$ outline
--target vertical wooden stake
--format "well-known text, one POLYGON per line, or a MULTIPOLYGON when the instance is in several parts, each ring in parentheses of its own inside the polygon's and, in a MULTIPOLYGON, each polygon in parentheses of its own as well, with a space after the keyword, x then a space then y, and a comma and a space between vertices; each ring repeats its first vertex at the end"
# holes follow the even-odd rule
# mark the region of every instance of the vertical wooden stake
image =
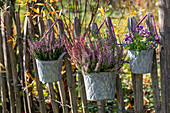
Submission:
POLYGON ((58 105, 59 104, 55 102, 55 98, 56 100, 55 95, 55 94, 54 90, 53 85, 52 83, 48 83, 49 91, 52 105, 53 111, 53 113, 59 113, 58 105))
POLYGON ((6 26, 5 20, 7 20, 7 12, 2 12, 1 10, 1 26, 2 30, 1 30, 2 32, 3 46, 4 60, 6 73, 7 79, 7 84, 9 97, 10 103, 10 109, 11 113, 16 113, 15 108, 15 96, 13 90, 14 92, 12 85, 11 86, 12 82, 12 74, 10 59, 9 53, 7 45, 6 32, 5 26, 6 26))
MULTIPOLYGON (((117 74, 116 79, 116 90, 117 96, 118 106, 120 110, 124 110, 125 108, 124 103, 123 92, 121 80, 119 76, 119 74, 117 74)), ((111 29, 112 26, 111 23, 112 25, 111 20, 112 19, 108 18, 106 20, 106 30, 107 36, 112 38, 112 39, 116 38, 113 36, 116 35, 111 32, 112 27, 111 29)), ((117 46, 115 50, 117 52, 121 51, 120 50, 118 46, 116 45, 118 44, 114 44, 117 46)), ((120 111, 118 112, 122 113, 124 112, 120 111)))
MULTIPOLYGON (((83 113, 88 113, 89 111, 88 112, 88 107, 84 107, 87 106, 87 100, 85 88, 84 83, 84 79, 82 73, 79 73, 78 75, 79 89, 82 103, 83 111, 83 113)), ((73 21, 74 29, 74 36, 76 37, 80 37, 80 30, 81 32, 80 27, 79 20, 76 16, 73 21)))
MULTIPOLYGON (((156 50, 154 50, 153 59, 152 67, 151 76, 152 81, 153 95, 154 105, 155 109, 155 113, 160 113, 161 111, 160 98, 159 85, 158 78, 157 65, 156 54, 156 50)), ((146 26, 147 28, 150 32, 153 37, 153 41, 155 38, 155 33, 153 25, 153 21, 151 17, 151 15, 148 15, 147 19, 146 20, 146 26)))
MULTIPOLYGON (((27 33, 28 27, 28 19, 31 17, 27 16, 26 15, 24 26, 24 30, 23 45, 23 60, 24 74, 24 83, 27 82, 27 78, 25 74, 26 74, 27 71, 30 71, 29 67, 30 65, 30 55, 28 51, 27 35, 28 31, 27 33)), ((27 101, 28 113, 32 113, 34 109, 33 109, 32 105, 32 101, 31 96, 28 95, 29 91, 28 87, 27 89, 25 89, 25 92, 27 97, 27 101)), ((25 87, 29 86, 26 84, 25 84, 25 87)), ((24 109, 27 110, 27 108, 24 109)))
MULTIPOLYGON (((20 92, 20 88, 17 86, 15 86, 19 84, 19 82, 17 72, 17 67, 16 69, 17 65, 16 60, 16 56, 13 49, 14 49, 12 43, 13 42, 7 42, 7 44, 10 56, 11 66, 13 78, 14 90, 16 102, 16 113, 21 113, 21 99, 20 92)), ((12 33, 11 28, 10 14, 11 13, 7 12, 5 23, 6 23, 7 31, 7 40, 10 40, 11 38, 12 33)))
POLYGON ((152 68, 151 77, 152 81, 153 93, 154 105, 155 109, 155 113, 161 113, 160 97, 159 86, 158 78, 157 69, 156 53, 156 51, 154 51, 153 60, 152 68))
POLYGON ((43 19, 40 17, 38 17, 38 25, 40 37, 44 37, 43 36, 45 32, 45 27, 43 19))
MULTIPOLYGON (((62 104, 65 105, 66 103, 66 96, 64 88, 64 84, 63 80, 59 80, 61 81, 58 81, 58 85, 61 99, 62 104)), ((66 106, 62 106, 63 112, 64 113, 70 113, 68 111, 68 107, 66 106)))
MULTIPOLYGON (((15 22, 16 26, 17 34, 18 41, 19 53, 20 69, 21 81, 22 87, 26 87, 25 86, 24 80, 25 82, 24 78, 24 74, 23 61, 23 46, 21 36, 21 30, 20 21, 20 17, 18 12, 15 12, 15 19, 18 21, 15 22)), ((23 96, 24 108, 26 113, 28 112, 27 108, 27 104, 25 91, 23 91, 23 96)))
MULTIPOLYGON (((133 74, 132 72, 132 76, 131 74, 132 78, 133 90, 134 96, 135 110, 139 112, 137 113, 142 113, 143 111, 143 75, 141 74, 133 74)), ((130 18, 132 17, 128 17, 127 25, 128 29, 129 32, 133 30, 133 29, 137 23, 136 19, 134 17, 130 18)))
POLYGON ((71 106, 74 108, 71 109, 72 113, 78 113, 77 108, 76 110, 77 104, 77 97, 76 92, 75 88, 76 90, 75 80, 73 76, 72 67, 71 69, 71 64, 68 58, 69 58, 69 56, 67 53, 64 58, 66 70, 67 81, 70 98, 70 100, 71 106))
MULTIPOLYGON (((49 29, 51 26, 53 24, 51 19, 47 19, 46 21, 47 25, 47 29, 49 29)), ((54 30, 54 26, 49 32, 50 34, 53 30, 53 37, 51 37, 51 40, 55 40, 54 30)))
MULTIPOLYGON (((98 109, 98 113, 105 113, 105 101, 97 101, 98 109)), ((93 22, 91 25, 91 34, 94 35, 96 36, 94 37, 98 37, 98 33, 97 35, 96 32, 98 28, 97 23, 93 22)))
POLYGON ((135 106, 135 110, 139 112, 136 113, 143 113, 143 75, 141 74, 132 74, 133 88, 135 89, 134 92, 134 97, 135 101, 134 102, 135 106))
POLYGON ((40 107, 40 112, 42 113, 46 113, 47 112, 45 106, 44 98, 42 84, 39 80, 38 72, 35 59, 33 57, 34 74, 35 74, 36 81, 36 85, 38 92, 38 96, 40 107))
MULTIPOLYGON (((49 86, 49 92, 50 92, 50 96, 52 100, 51 101, 52 102, 52 108, 53 108, 53 111, 54 113, 59 113, 59 106, 58 103, 55 102, 53 99, 57 99, 55 98, 55 93, 53 88, 53 84, 52 83, 48 83, 48 86, 49 86)), ((47 28, 49 29, 51 26, 52 25, 52 22, 51 19, 47 19, 46 22, 47 23, 47 28)), ((53 33, 53 37, 50 37, 51 39, 50 40, 55 40, 55 37, 53 33)), ((49 33, 50 33, 55 30, 52 28, 49 33)), ((53 32, 54 33, 54 32, 53 32)))
MULTIPOLYGON (((62 78, 59 82, 58 80, 58 85, 61 99, 62 104, 66 105, 64 104, 66 104, 66 96, 65 92, 63 79, 62 78)), ((61 21, 57 21, 57 26, 60 34, 60 38, 62 38, 63 34, 63 27, 61 21)), ((68 113, 68 107, 67 106, 62 106, 63 111, 64 113, 68 113)))
MULTIPOLYGON (((118 106, 120 110, 125 110, 124 100, 123 96, 123 92, 121 78, 120 79, 119 74, 117 74, 116 81, 116 88, 117 96, 118 106)), ((121 111, 119 111, 119 113, 124 113, 121 111)))
POLYGON ((87 100, 85 88, 84 83, 84 79, 82 73, 80 73, 78 74, 79 88, 80 94, 82 103, 83 111, 83 113, 89 113, 88 107, 86 107, 87 105, 87 100))
MULTIPOLYGON (((44 98, 43 93, 42 84, 39 80, 38 72, 35 59, 33 58, 32 57, 33 61, 34 73, 36 80, 36 85, 38 92, 39 102, 40 106, 40 110, 42 113, 46 113, 47 112, 45 108, 44 98)), ((31 21, 30 22, 30 18, 28 22, 29 29, 27 30, 29 30, 29 34, 31 39, 34 39, 35 37, 34 27, 31 21)), ((41 24, 43 25, 45 23, 40 22, 42 23, 38 23, 41 24)), ((41 30, 41 33, 43 33, 43 30, 41 30)), ((41 29, 40 27, 39 29, 41 29)))
MULTIPOLYGON (((2 113, 6 113, 7 112, 6 99, 7 92, 6 87, 6 81, 4 77, 2 77, 0 78, 1 80, 1 94, 2 108, 2 113)), ((2 44, 3 46, 2 40, 2 36, 0 31, 0 62, 3 66, 4 64, 4 60, 3 55, 4 57, 3 52, 3 48, 2 44)), ((5 68, 4 70, 2 66, 0 66, 0 71, 6 71, 5 70, 5 68)), ((6 76, 5 73, 2 73, 0 72, 0 76, 6 76)))
POLYGON ((168 0, 159 0, 158 5, 159 3, 159 22, 160 40, 160 59, 161 77, 161 113, 169 113, 170 111, 170 31, 169 33, 170 25, 170 20, 169 22, 170 16, 170 1, 168 0))

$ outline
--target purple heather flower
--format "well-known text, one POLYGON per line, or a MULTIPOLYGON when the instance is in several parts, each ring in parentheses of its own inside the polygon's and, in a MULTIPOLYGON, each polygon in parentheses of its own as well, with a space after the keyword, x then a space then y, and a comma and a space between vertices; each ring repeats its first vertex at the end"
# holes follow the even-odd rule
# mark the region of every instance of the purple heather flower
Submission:
MULTIPOLYGON (((80 66, 83 70, 87 72, 90 71, 100 71, 101 65, 102 67, 102 72, 104 66, 104 69, 109 67, 110 65, 113 69, 114 67, 115 59, 112 57, 117 56, 114 54, 114 50, 116 47, 113 42, 112 43, 110 38, 106 38, 103 40, 104 39, 99 39, 99 37, 95 37, 95 39, 94 40, 90 39, 93 37, 90 37, 87 33, 87 37, 77 37, 73 39, 73 43, 71 43, 63 37, 64 41, 67 50, 69 54, 73 60, 73 62, 77 64, 77 65, 81 64, 80 66), (81 66, 82 64, 83 66, 82 68, 81 66)), ((109 68, 110 70, 110 66, 109 68)), ((123 52, 122 53, 123 55, 123 52)))
POLYGON ((31 51, 29 52, 33 55, 38 59, 41 60, 57 60, 57 58, 61 55, 63 51, 60 50, 65 46, 63 46, 63 42, 62 44, 59 40, 53 40, 47 39, 47 36, 43 39, 31 41, 28 38, 28 43, 31 51), (45 56, 43 57, 40 56, 45 56), (57 54, 59 55, 56 55, 57 54))

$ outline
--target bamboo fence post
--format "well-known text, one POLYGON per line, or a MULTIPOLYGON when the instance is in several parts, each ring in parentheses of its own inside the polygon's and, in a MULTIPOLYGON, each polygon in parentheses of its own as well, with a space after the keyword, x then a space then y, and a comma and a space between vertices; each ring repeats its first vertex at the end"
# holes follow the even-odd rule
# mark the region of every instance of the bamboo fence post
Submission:
MULTIPOLYGON (((42 84, 39 80, 38 72, 36 62, 34 57, 32 57, 33 61, 34 73, 36 80, 36 85, 38 92, 38 96, 40 107, 40 112, 42 113, 46 113, 47 112, 45 108, 44 98, 42 84)), ((31 21, 28 21, 28 26, 30 26, 28 30, 29 30, 29 32, 30 38, 34 39, 35 37, 34 27, 31 21)), ((38 23, 40 24, 44 24, 45 23, 41 23, 44 21, 38 23)), ((42 30, 41 30, 41 33, 45 32, 42 30)), ((40 27, 39 29, 41 29, 40 27)), ((41 35, 43 34, 39 34, 41 35)))
MULTIPOLYGON (((105 101, 97 101, 98 109, 98 113, 105 113, 105 101)), ((96 32, 98 29, 97 23, 93 22, 91 25, 91 34, 95 36, 96 37, 98 37, 98 33, 97 35, 96 32)))
POLYGON ((5 20, 7 19, 7 12, 5 12, 1 11, 1 30, 2 28, 1 32, 2 32, 3 45, 4 61, 5 65, 6 75, 7 82, 8 92, 10 104, 10 112, 12 113, 16 113, 15 108, 15 96, 13 90, 14 92, 12 85, 12 80, 13 82, 12 76, 12 72, 10 64, 11 64, 10 62, 10 58, 8 49, 7 45, 6 32, 5 26, 6 26, 5 20))
MULTIPOLYGON (((158 78, 157 65, 156 54, 156 50, 154 50, 153 59, 152 69, 151 74, 152 84, 153 92, 153 96, 155 109, 155 113, 160 113, 161 107, 160 102, 160 98, 159 85, 158 78)), ((154 38, 155 34, 152 20, 151 15, 148 15, 147 19, 146 20, 146 24, 147 28, 151 33, 151 34, 153 37, 154 40, 155 36, 154 38)))
MULTIPOLYGON (((119 74, 117 74, 116 77, 116 90, 117 96, 118 106, 120 110, 124 110, 125 108, 123 95, 123 91, 122 87, 121 78, 120 79, 119 74)), ((112 38, 113 40, 114 38, 114 34, 111 33, 112 25, 111 24, 111 20, 112 19, 108 18, 106 20, 106 30, 107 36, 112 38)), ((119 50, 118 46, 115 50, 116 51, 118 52, 119 50)), ((120 111, 118 112, 122 113, 124 112, 120 111)))
MULTIPOLYGON (((133 90, 134 95, 134 99, 135 109, 138 113, 142 113, 143 111, 143 75, 141 74, 132 74, 134 73, 131 74, 132 78, 133 90)), ((128 29, 129 32, 133 30, 133 29, 137 23, 136 19, 134 18, 136 17, 128 17, 127 23, 128 29)))
MULTIPOLYGON (((59 107, 58 103, 55 102, 55 98, 56 100, 55 95, 55 94, 53 86, 53 83, 48 83, 49 91, 51 99, 53 111, 55 113, 59 113, 59 107)), ((47 25, 48 30, 51 26, 52 24, 52 23, 51 19, 47 19, 46 21, 47 25)), ((55 38, 54 33, 52 39, 50 36, 51 40, 52 40, 56 39, 55 38)), ((55 30, 52 28, 49 33, 50 33, 55 30)))
MULTIPOLYGON (((1 71, 5 71, 6 70, 2 68, 4 67, 0 66, 0 76, 1 76, 0 80, 1 78, 1 94, 2 108, 2 113, 6 113, 7 112, 6 97, 7 93, 6 86, 6 79, 5 81, 6 74, 2 72, 1 71)), ((1 30, 0 32, 0 64, 4 65, 4 60, 3 55, 4 57, 3 52, 3 48, 2 44, 3 46, 2 39, 1 30)))
MULTIPOLYGON (((7 44, 10 56, 11 66, 13 78, 14 91, 15 95, 16 103, 16 113, 21 113, 21 100, 20 91, 19 82, 17 72, 17 67, 16 69, 17 65, 16 60, 16 56, 13 49, 14 49, 12 43, 13 42, 7 42, 7 44)), ((8 11, 6 17, 5 22, 7 29, 7 40, 10 40, 12 35, 10 19, 12 18, 10 18, 10 14, 8 11)))
MULTIPOLYGON (((20 17, 18 12, 16 10, 15 15, 15 19, 18 21, 15 22, 16 26, 17 36, 18 40, 19 54, 20 69, 21 81, 22 87, 25 87, 24 80, 24 75, 23 60, 23 46, 21 36, 21 28, 20 23, 21 25, 20 21, 20 17)), ((26 99, 26 95, 24 91, 23 90, 23 95, 24 109, 28 108, 27 107, 26 101, 27 103, 26 99)), ((26 113, 28 113, 26 111, 28 110, 25 110, 26 113)))
MULTIPOLYGON (((65 105, 66 103, 66 96, 65 92, 63 79, 62 78, 59 82, 58 80, 58 85, 61 99, 62 104, 65 105)), ((60 39, 61 39, 63 35, 63 28, 62 24, 60 20, 58 20, 57 23, 58 31, 59 29, 60 39)), ((66 106, 62 106, 63 112, 64 113, 68 113, 68 107, 66 106)))
MULTIPOLYGON (((82 73, 80 73, 82 72, 78 73, 78 77, 79 89, 82 103, 83 111, 83 113, 88 113, 89 111, 87 106, 86 108, 87 104, 87 101, 86 92, 84 84, 84 79, 82 73)), ((80 27, 79 19, 76 17, 73 19, 74 31, 74 35, 75 37, 79 37, 80 39, 80 30, 81 32, 80 27)))
MULTIPOLYGON (((24 74, 24 78, 25 87, 29 86, 25 83, 26 81, 27 83, 27 80, 26 73, 30 71, 30 53, 28 51, 27 35, 28 31, 27 32, 28 28, 28 22, 29 16, 26 16, 24 26, 24 30, 23 45, 23 60, 24 74)), ((26 90, 25 88, 25 91, 27 99, 27 107, 29 107, 24 109, 28 111, 28 113, 33 113, 34 109, 33 109, 31 96, 27 95, 29 94, 29 90, 31 89, 27 88, 26 90)))

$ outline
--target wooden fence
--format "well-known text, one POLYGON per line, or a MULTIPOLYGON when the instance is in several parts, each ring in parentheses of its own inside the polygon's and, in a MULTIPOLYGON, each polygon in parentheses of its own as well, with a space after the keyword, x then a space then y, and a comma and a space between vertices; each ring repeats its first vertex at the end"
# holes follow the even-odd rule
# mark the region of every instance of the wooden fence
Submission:
MULTIPOLYGON (((24 29, 23 33, 21 33, 21 28, 20 17, 19 13, 15 12, 15 17, 16 19, 15 24, 17 35, 17 50, 13 48, 13 42, 7 40, 10 40, 12 36, 11 25, 12 27, 11 18, 9 12, 1 12, 1 18, 0 47, 0 62, 1 64, 0 69, 1 93, 2 109, 2 113, 8 113, 6 112, 15 113, 21 113, 22 110, 26 113, 32 113, 36 112, 35 107, 42 113, 47 113, 45 102, 46 98, 51 100, 52 109, 54 113, 70 113, 79 113, 77 112, 89 113, 88 106, 88 101, 86 100, 86 96, 84 82, 82 74, 78 72, 78 81, 76 81, 76 76, 73 76, 72 65, 69 59, 70 58, 67 53, 64 57, 64 62, 66 73, 59 82, 55 83, 48 83, 48 87, 50 98, 45 97, 43 94, 43 84, 39 80, 39 78, 35 60, 28 51, 28 45, 27 40, 28 36, 31 38, 35 38, 36 31, 33 23, 30 16, 25 16, 24 29), (35 77, 36 85, 38 94, 37 96, 31 93, 32 89, 27 83, 31 83, 33 81, 28 78, 29 73, 33 73, 35 77), (81 102, 78 106, 78 96, 76 91, 77 87, 81 98, 81 102), (38 105, 35 104, 35 98, 38 103, 38 105), (19 70, 16 69, 19 64, 19 70), (66 82, 67 86, 64 86, 66 82), (68 95, 66 89, 68 89, 68 95), (75 84, 78 83, 78 86, 75 84), (69 95, 69 98, 66 96, 69 95), (59 93, 57 97, 57 93, 59 93), (82 109, 79 108, 82 107, 82 109)), ((132 74, 133 90, 135 107, 135 111, 141 113, 144 111, 143 102, 143 75, 132 74)), ((154 107, 156 113, 160 113, 160 99, 158 79, 157 65, 156 56, 156 50, 154 53, 152 70, 151 74, 153 91, 154 107)), ((118 113, 122 113, 129 112, 125 110, 125 109, 121 78, 117 73, 116 86, 116 95, 118 103, 117 107, 113 107, 113 109, 117 109, 118 113)), ((80 37, 80 27, 79 20, 76 16, 73 20, 74 32, 74 36, 80 37)), ((45 26, 44 22, 41 17, 38 17, 38 22, 39 36, 42 37, 45 30, 45 26)), ((137 23, 136 19, 133 17, 128 17, 128 30, 131 31, 137 23)), ((104 101, 97 101, 98 113, 104 113, 106 105, 104 101)), ((154 36, 154 32, 151 17, 148 17, 146 23, 147 27, 152 33, 154 36)), ((97 35, 95 31, 98 29, 97 25, 95 22, 91 24, 91 34, 97 35)), ((63 32, 61 22, 62 21, 58 20, 56 25, 62 38, 63 32)), ((106 19, 106 34, 111 28, 110 23, 106 19)), ((46 21, 47 29, 52 25, 52 21, 48 18, 46 21)), ((113 34, 109 36, 113 37, 113 34)))

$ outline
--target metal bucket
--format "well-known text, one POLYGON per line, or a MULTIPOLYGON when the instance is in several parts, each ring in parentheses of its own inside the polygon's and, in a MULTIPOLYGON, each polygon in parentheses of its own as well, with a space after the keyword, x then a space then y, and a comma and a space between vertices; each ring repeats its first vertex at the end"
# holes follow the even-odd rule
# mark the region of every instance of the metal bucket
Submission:
POLYGON ((58 60, 50 61, 44 61, 36 59, 36 62, 39 76, 39 80, 44 83, 47 83, 56 82, 60 80, 61 80, 61 74, 63 61, 63 57, 65 54, 64 52, 59 58, 58 60))
POLYGON ((83 73, 84 80, 86 92, 87 98, 87 100, 94 101, 111 100, 115 98, 115 94, 116 78, 116 74, 113 73, 115 72, 102 72, 98 73, 90 73, 86 75, 83 73))
POLYGON ((140 54, 136 55, 135 54, 136 51, 134 50, 128 50, 129 60, 131 69, 131 73, 137 74, 141 74, 150 73, 152 68, 152 61, 153 57, 154 49, 150 49, 146 50, 142 50, 141 52, 137 52, 140 54))

